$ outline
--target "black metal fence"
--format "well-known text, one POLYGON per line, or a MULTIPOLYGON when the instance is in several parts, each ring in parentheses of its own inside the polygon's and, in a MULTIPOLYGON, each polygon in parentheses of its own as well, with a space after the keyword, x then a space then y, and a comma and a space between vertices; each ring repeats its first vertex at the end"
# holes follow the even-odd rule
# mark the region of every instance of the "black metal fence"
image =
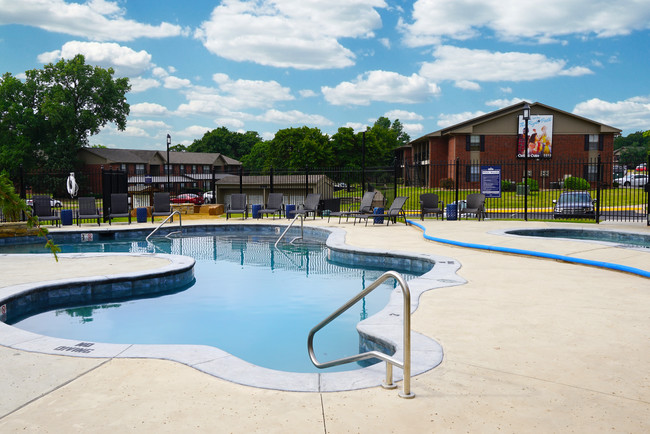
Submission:
MULTIPOLYGON (((554 211, 554 203, 562 193, 575 190, 588 192, 595 202, 593 220, 634 221, 648 221, 648 172, 622 167, 612 161, 602 161, 598 159, 586 161, 529 160, 527 174, 523 162, 501 161, 478 162, 474 161, 397 161, 389 167, 343 168, 306 168, 302 170, 271 169, 263 172, 242 169, 237 173, 190 173, 165 177, 92 169, 75 172, 75 179, 78 185, 78 196, 91 196, 96 198, 98 208, 102 209, 110 192, 128 192, 132 208, 152 206, 154 192, 167 191, 178 200, 228 204, 232 193, 247 193, 248 204, 264 204, 270 192, 283 192, 285 204, 301 204, 308 193, 321 193, 321 209, 334 211, 357 206, 364 191, 377 191, 375 206, 388 206, 396 196, 409 196, 405 208, 413 217, 419 214, 419 196, 424 193, 437 193, 444 207, 453 204, 461 208, 468 194, 484 191, 481 175, 484 168, 496 169, 500 176, 497 197, 487 197, 486 202, 487 219, 504 219, 549 220, 559 217, 554 211)), ((34 195, 49 195, 57 209, 77 209, 77 200, 68 194, 67 183, 70 173, 28 172, 15 174, 12 178, 18 192, 27 202, 34 195)))

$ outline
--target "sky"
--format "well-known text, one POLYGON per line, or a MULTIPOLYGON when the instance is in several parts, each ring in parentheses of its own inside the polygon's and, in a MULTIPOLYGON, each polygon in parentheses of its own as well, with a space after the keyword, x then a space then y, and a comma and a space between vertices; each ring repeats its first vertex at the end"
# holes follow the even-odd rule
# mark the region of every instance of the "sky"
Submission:
POLYGON ((211 1, 134 0, 128 1, 0 0, 0 70, 24 79, 24 71, 83 54, 88 64, 114 68, 116 76, 129 78, 133 89, 126 96, 131 109, 125 132, 109 124, 89 142, 113 148, 165 150, 167 133, 175 144, 189 145, 208 131, 224 126, 231 131, 254 131, 269 141, 279 129, 307 126, 331 135, 341 127, 351 127, 358 132, 370 126, 381 116, 399 120, 412 139, 519 102, 538 102, 624 130, 623 135, 650 129, 650 0, 547 0, 543 2, 523 2, 519 0, 233 0, 211 1))

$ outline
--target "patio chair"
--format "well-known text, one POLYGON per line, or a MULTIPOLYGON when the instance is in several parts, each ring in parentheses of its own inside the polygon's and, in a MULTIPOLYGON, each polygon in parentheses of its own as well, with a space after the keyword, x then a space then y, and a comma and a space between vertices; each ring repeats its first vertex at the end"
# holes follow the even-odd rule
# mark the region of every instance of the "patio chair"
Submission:
POLYGON ((480 193, 475 193, 473 194, 469 194, 466 199, 466 207, 459 210, 459 220, 462 214, 471 214, 475 214, 480 222, 482 216, 485 220, 485 210, 484 206, 485 200, 485 195, 480 193))
MULTIPOLYGON (((153 199, 153 208, 151 214, 151 222, 154 223, 154 216, 164 216, 166 217, 172 214, 172 210, 170 202, 170 194, 167 192, 155 192, 153 199)), ((173 222, 173 216, 170 220, 173 222)))
POLYGON ((115 218, 128 217, 128 224, 131 224, 131 216, 129 208, 128 199, 128 193, 111 193, 111 201, 109 209, 108 220, 110 226, 112 223, 112 219, 115 218))
POLYGON ((283 193, 269 193, 268 201, 264 208, 258 211, 260 218, 264 214, 269 215, 267 214, 272 214, 274 220, 276 212, 282 218, 282 211, 283 193))
POLYGON ((401 196, 395 198, 388 211, 384 213, 380 214, 374 214, 376 213, 355 216, 354 225, 358 218, 360 222, 364 218, 366 227, 369 218, 373 218, 373 225, 377 222, 382 219, 387 219, 387 226, 392 220, 396 225, 397 218, 401 216, 404 220, 405 224, 408 224, 406 220, 406 216, 403 208, 405 204, 409 197, 405 196, 401 196))
POLYGON ((230 202, 226 211, 226 217, 228 221, 230 214, 242 214, 242 219, 246 219, 248 217, 247 204, 247 198, 246 194, 232 194, 230 202))
POLYGON ((433 193, 420 194, 421 218, 423 222, 425 214, 432 214, 436 215, 436 220, 440 215, 444 219, 444 202, 440 201, 438 195, 433 193))
POLYGON ((294 211, 294 216, 301 214, 307 217, 311 212, 315 218, 316 214, 317 214, 320 201, 321 194, 312 193, 307 195, 305 199, 304 203, 301 208, 294 211))
POLYGON ((60 215, 56 215, 52 208, 51 200, 49 196, 37 195, 32 198, 33 214, 35 216, 37 216, 39 221, 48 221, 52 222, 58 227, 61 221, 60 215))
POLYGON ((77 225, 80 226, 81 224, 81 220, 96 220, 98 225, 100 225, 100 217, 99 210, 96 205, 95 198, 93 197, 78 197, 77 225))
POLYGON ((336 217, 337 215, 339 218, 339 222, 340 224, 342 216, 346 216, 346 221, 348 221, 349 217, 361 214, 372 214, 373 210, 373 202, 375 195, 375 191, 364 193, 359 206, 359 210, 351 210, 352 206, 351 204, 347 211, 343 211, 331 212, 328 218, 328 223, 332 216, 336 217))

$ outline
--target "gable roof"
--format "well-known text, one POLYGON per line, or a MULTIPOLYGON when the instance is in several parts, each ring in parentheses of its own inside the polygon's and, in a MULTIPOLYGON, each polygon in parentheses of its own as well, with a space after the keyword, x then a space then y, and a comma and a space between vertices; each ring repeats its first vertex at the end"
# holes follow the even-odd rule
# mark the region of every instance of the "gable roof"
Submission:
MULTIPOLYGON (((166 151, 143 150, 104 148, 83 148, 84 151, 106 160, 106 164, 118 164, 122 163, 131 164, 150 164, 158 159, 163 163, 167 162, 167 155, 166 151)), ((205 165, 214 165, 220 162, 225 165, 233 166, 242 165, 239 161, 226 156, 220 153, 169 152, 170 164, 205 165)))

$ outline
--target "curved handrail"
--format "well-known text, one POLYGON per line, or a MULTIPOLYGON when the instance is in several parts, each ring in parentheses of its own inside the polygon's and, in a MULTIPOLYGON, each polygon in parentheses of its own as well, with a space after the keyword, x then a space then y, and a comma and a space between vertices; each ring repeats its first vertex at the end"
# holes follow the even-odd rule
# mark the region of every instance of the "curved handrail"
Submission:
POLYGON ((403 391, 398 395, 403 398, 411 398, 415 396, 410 390, 411 356, 411 345, 410 332, 411 312, 410 291, 408 285, 402 276, 397 271, 387 271, 371 284, 314 327, 308 334, 308 350, 311 361, 317 368, 326 368, 371 358, 378 358, 386 362, 386 381, 382 386, 386 388, 394 388, 392 381, 392 366, 394 365, 403 370, 403 391), (403 298, 403 358, 402 362, 379 351, 371 351, 326 362, 319 362, 314 354, 313 343, 314 337, 316 333, 375 289, 388 278, 394 278, 402 288, 403 298))
POLYGON ((296 238, 292 239, 291 243, 292 243, 298 239, 302 239, 303 237, 303 228, 304 216, 301 214, 296 214, 294 218, 280 236, 276 241, 273 247, 277 249, 278 244, 280 241, 285 235, 299 217, 301 218, 301 236, 296 238))
POLYGON ((182 217, 180 211, 176 210, 175 210, 159 224, 144 240, 148 242, 150 237, 156 232, 171 218, 176 214, 178 214, 179 218, 179 227, 182 232, 182 217))

